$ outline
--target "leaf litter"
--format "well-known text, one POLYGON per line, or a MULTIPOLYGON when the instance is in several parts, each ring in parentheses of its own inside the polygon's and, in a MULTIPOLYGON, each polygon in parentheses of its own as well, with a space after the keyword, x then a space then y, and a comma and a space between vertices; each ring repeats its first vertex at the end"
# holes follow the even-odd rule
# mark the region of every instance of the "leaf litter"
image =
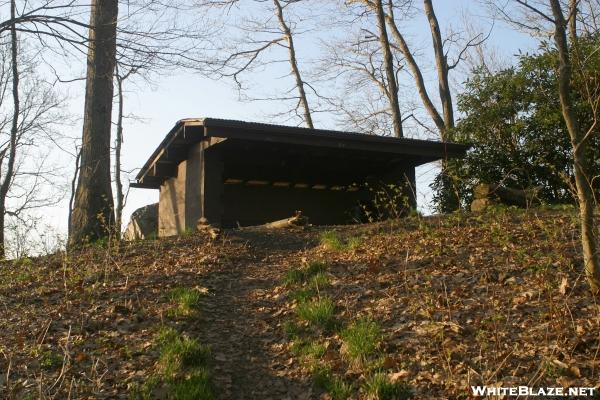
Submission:
MULTIPOLYGON (((294 231, 251 228, 227 231, 216 243, 201 234, 121 245, 118 249, 93 248, 68 255, 58 254, 32 259, 30 263, 5 263, 0 270, 0 398, 126 398, 134 385, 142 383, 152 375, 159 355, 152 341, 158 329, 168 321, 211 348, 213 377, 217 395, 224 399, 320 399, 328 396, 313 385, 310 371, 292 351, 284 326, 292 318, 297 305, 283 282, 286 273, 311 261, 328 263, 329 284, 318 291, 335 303, 338 323, 346 327, 359 317, 369 318, 381 324, 383 362, 380 367, 392 380, 409 384, 416 398, 468 398, 470 385, 593 387, 600 381, 600 307, 588 291, 582 271, 575 214, 570 212, 533 211, 515 213, 501 212, 480 216, 452 216, 410 219, 355 226, 333 227, 340 237, 355 244, 337 249, 319 244, 324 228, 310 227, 294 231), (181 287, 193 288, 201 293, 197 316, 183 320, 169 315, 170 290, 181 287)), ((322 331, 322 341, 327 344, 322 362, 333 366, 333 372, 354 382, 364 382, 366 371, 354 368, 344 359, 340 335, 334 331, 322 331)), ((353 396, 361 399, 365 394, 358 389, 353 396)))

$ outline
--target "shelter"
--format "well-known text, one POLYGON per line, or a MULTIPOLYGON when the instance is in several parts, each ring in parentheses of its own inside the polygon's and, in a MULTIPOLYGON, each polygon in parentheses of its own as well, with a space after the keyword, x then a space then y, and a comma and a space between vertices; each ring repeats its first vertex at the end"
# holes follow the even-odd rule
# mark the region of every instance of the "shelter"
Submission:
POLYGON ((131 187, 159 189, 158 236, 178 235, 188 229, 195 229, 200 218, 215 226, 228 227, 255 225, 289 217, 299 210, 314 224, 339 224, 352 222, 361 206, 367 205, 372 194, 363 184, 367 183, 405 185, 409 206, 416 207, 414 194, 416 166, 443 158, 463 156, 467 147, 457 144, 295 127, 210 118, 179 120, 142 168, 131 187))

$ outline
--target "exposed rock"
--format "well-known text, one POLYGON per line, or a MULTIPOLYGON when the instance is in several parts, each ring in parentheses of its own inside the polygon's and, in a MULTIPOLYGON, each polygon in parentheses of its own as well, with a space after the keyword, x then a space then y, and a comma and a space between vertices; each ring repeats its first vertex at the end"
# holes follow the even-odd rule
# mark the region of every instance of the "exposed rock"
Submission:
POLYGON ((158 228, 158 203, 154 203, 140 208, 136 210, 132 213, 131 219, 123 235, 124 240, 130 241, 151 238, 157 236, 158 228))
POLYGON ((540 189, 538 188, 522 189, 516 189, 494 184, 479 184, 474 189, 473 195, 475 200, 471 203, 471 212, 479 212, 483 211, 488 207, 495 204, 511 205, 525 208, 540 202, 536 196, 540 189))
POLYGON ((496 204, 495 202, 490 199, 486 198, 482 199, 475 199, 471 204, 471 212, 482 212, 490 206, 496 204))

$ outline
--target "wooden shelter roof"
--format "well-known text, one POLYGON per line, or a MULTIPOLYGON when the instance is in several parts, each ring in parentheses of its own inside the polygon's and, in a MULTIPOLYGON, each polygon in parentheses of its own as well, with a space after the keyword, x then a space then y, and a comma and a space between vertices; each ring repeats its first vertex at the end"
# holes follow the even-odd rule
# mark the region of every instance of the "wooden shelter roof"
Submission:
MULTIPOLYGON (((177 122, 140 170, 131 186, 139 188, 159 188, 163 181, 176 175, 177 165, 186 158, 189 150, 193 144, 207 140, 209 145, 221 145, 228 141, 232 143, 252 142, 255 147, 263 143, 267 146, 274 145, 306 149, 329 153, 337 160, 341 156, 368 158, 373 160, 393 162, 407 162, 415 166, 445 158, 459 157, 464 155, 469 146, 452 143, 403 138, 387 137, 340 131, 316 129, 212 118, 202 118, 198 119, 184 119, 177 122)), ((249 157, 248 162, 253 162, 249 157)))

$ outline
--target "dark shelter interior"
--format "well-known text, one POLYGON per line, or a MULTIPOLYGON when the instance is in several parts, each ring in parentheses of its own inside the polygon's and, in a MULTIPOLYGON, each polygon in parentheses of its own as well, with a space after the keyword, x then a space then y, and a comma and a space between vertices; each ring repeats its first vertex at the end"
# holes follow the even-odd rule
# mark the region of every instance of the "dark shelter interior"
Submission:
POLYGON ((341 224, 355 222, 360 219, 361 209, 369 205, 376 188, 391 185, 403 188, 406 207, 415 207, 415 167, 435 160, 463 155, 467 147, 456 144, 284 126, 207 118, 182 120, 177 123, 141 170, 132 187, 160 189, 159 214, 159 236, 177 235, 188 229, 195 229, 200 218, 215 226, 230 227, 256 225, 292 216, 296 211, 300 211, 314 224, 341 224))

